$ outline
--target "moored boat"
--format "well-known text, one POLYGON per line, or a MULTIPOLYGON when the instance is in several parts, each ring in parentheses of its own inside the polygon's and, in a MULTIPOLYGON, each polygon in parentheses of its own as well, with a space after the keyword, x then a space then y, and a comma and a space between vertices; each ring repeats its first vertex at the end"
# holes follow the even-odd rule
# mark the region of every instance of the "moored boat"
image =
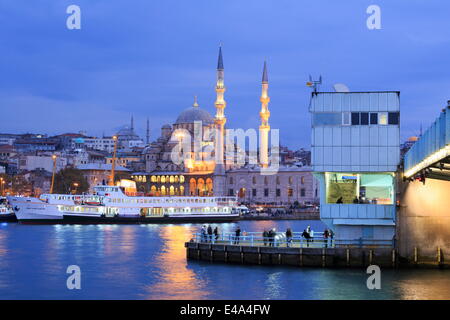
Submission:
POLYGON ((123 188, 119 186, 102 186, 94 186, 94 193, 83 195, 51 194, 46 194, 38 198, 9 196, 8 199, 20 223, 32 223, 93 224, 116 223, 183 223, 206 222, 228 222, 238 219, 240 215, 236 197, 204 197, 174 196, 158 197, 130 196, 126 195, 123 188))
POLYGON ((0 222, 6 222, 4 221, 11 222, 17 221, 16 217, 12 208, 8 203, 6 198, 2 197, 0 197, 0 222))

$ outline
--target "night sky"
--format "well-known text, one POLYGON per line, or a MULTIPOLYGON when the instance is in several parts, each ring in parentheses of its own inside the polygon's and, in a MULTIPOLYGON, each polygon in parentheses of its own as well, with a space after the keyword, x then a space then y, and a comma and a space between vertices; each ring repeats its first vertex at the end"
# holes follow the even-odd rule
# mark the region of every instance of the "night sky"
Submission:
POLYGON ((305 86, 309 74, 323 77, 322 91, 331 91, 334 83, 344 83, 353 91, 390 90, 401 91, 401 121, 402 139, 419 132, 421 122, 425 129, 431 124, 450 98, 450 2, 431 0, 346 1, 254 0, 69 0, 0 0, 0 89, 1 133, 21 133, 30 132, 54 134, 84 130, 91 135, 111 135, 134 115, 136 132, 145 137, 146 117, 150 118, 152 140, 159 136, 160 127, 166 123, 173 123, 182 110, 192 105, 194 95, 198 95, 200 106, 214 115, 215 73, 219 43, 223 44, 228 125, 232 128, 257 128, 259 121, 261 77, 264 59, 268 62, 271 127, 280 129, 281 143, 293 148, 310 147, 310 117, 308 113, 310 89, 305 86), (369 30, 366 25, 367 7, 372 4, 380 5, 382 30, 369 30), (81 6, 81 30, 67 30, 67 7, 72 4, 81 6))

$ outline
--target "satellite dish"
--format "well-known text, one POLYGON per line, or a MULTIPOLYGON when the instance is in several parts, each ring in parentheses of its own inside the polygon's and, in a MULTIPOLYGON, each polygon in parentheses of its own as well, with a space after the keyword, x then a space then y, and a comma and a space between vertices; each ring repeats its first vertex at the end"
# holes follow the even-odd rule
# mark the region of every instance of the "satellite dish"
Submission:
POLYGON ((344 84, 340 83, 336 83, 338 84, 334 84, 333 87, 336 93, 337 92, 350 92, 349 88, 344 84))

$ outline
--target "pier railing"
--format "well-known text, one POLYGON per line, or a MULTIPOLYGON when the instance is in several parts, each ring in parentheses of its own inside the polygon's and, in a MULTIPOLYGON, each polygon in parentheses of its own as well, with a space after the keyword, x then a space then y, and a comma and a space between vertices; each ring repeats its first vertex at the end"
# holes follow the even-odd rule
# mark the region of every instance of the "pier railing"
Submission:
POLYGON ((301 232, 292 232, 292 238, 288 239, 284 232, 278 232, 272 237, 264 237, 262 232, 246 232, 239 236, 238 236, 233 232, 228 232, 217 235, 211 235, 199 233, 194 233, 191 241, 199 243, 224 244, 228 245, 251 246, 293 247, 294 248, 333 248, 337 247, 341 248, 362 247, 367 247, 380 248, 378 247, 390 248, 394 248, 394 241, 392 240, 347 239, 324 238, 323 232, 314 232, 313 236, 308 239, 303 237, 301 232))

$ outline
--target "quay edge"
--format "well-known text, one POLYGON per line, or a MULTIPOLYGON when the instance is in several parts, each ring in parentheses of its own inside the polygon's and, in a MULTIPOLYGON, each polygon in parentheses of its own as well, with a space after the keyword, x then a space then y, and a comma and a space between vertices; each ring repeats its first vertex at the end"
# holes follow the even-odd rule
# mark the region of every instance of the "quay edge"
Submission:
POLYGON ((399 256, 397 250, 392 248, 361 248, 357 247, 345 248, 298 248, 259 246, 246 246, 223 244, 218 244, 191 242, 185 242, 187 260, 200 261, 205 261, 217 263, 243 264, 256 265, 271 265, 305 267, 336 268, 365 268, 371 265, 377 265, 382 268, 408 268, 412 267, 449 269, 450 265, 444 262, 441 255, 441 260, 434 260, 427 259, 423 261, 412 261, 399 256))

